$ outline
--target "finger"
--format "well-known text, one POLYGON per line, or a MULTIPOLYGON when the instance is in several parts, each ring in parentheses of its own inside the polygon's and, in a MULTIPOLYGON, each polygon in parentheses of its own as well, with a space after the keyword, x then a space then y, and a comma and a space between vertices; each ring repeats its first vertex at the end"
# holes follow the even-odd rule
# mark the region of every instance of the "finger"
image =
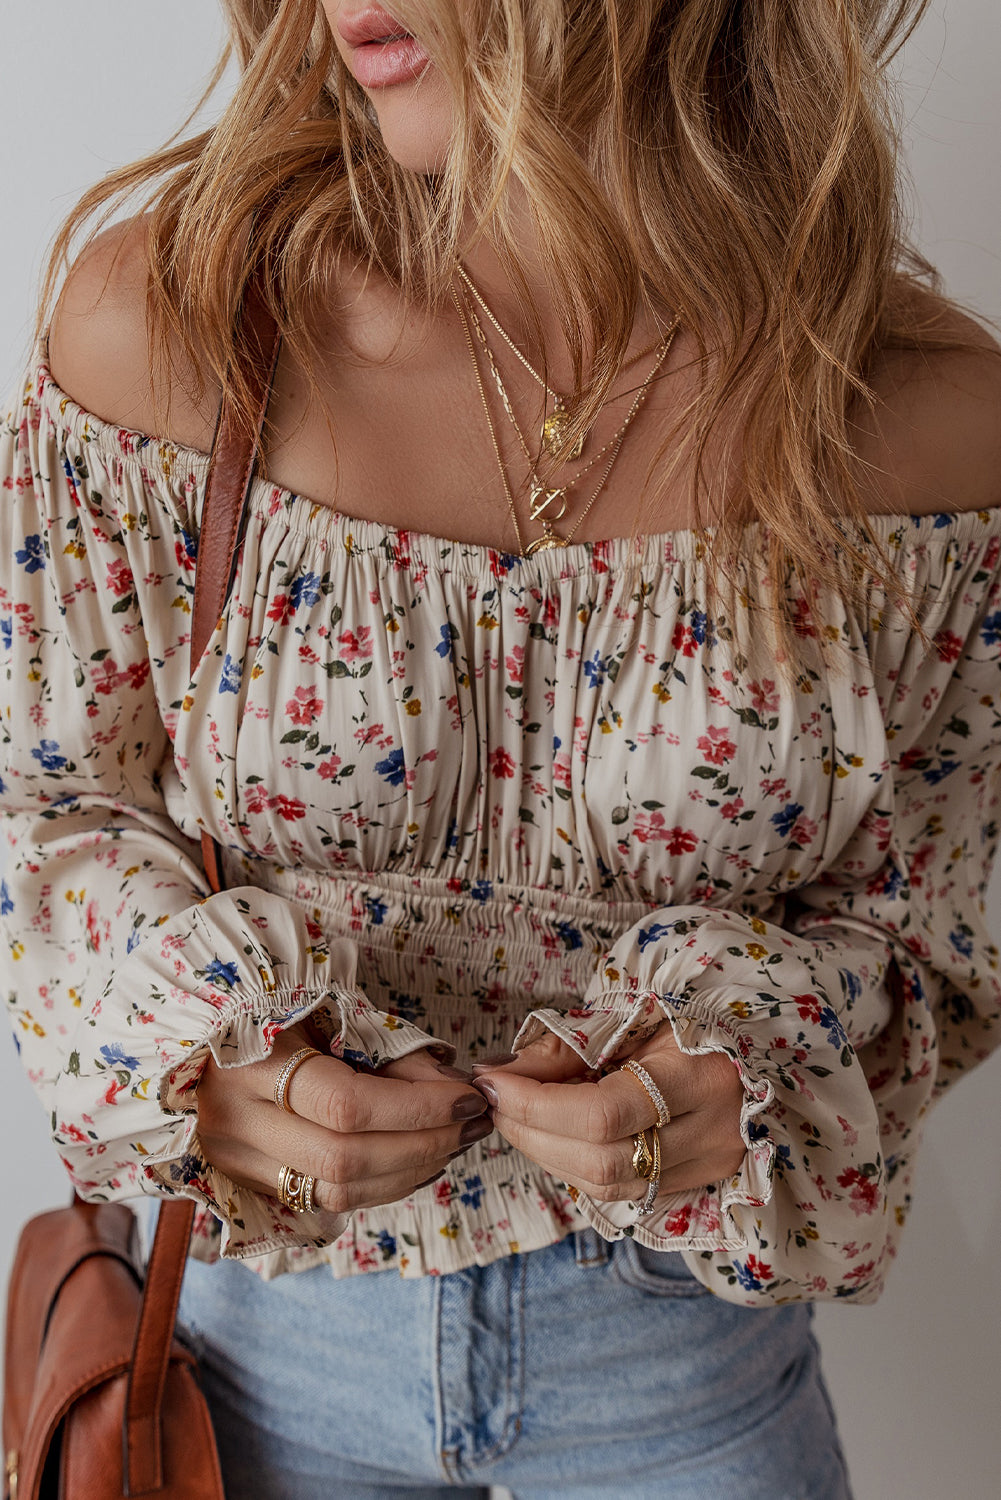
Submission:
POLYGON ((607 1145, 599 1145, 573 1140, 531 1127, 498 1114, 495 1118, 496 1128, 510 1144, 558 1178, 571 1181, 579 1188, 586 1183, 597 1189, 604 1198, 635 1195, 640 1180, 632 1168, 631 1161, 635 1147, 632 1137, 607 1145))
POLYGON ((317 1056, 306 1059, 293 1076, 286 1095, 294 1114, 337 1133, 348 1134, 371 1131, 420 1132, 482 1115, 488 1106, 484 1096, 464 1080, 443 1077, 433 1062, 418 1072, 420 1066, 405 1058, 392 1065, 394 1071, 405 1066, 418 1076, 411 1078, 388 1075, 382 1070, 375 1073, 360 1073, 338 1059, 317 1056))
POLYGON ((595 1075, 583 1059, 554 1033, 548 1031, 505 1061, 497 1060, 473 1064, 473 1074, 477 1081, 484 1073, 492 1077, 499 1067, 506 1074, 530 1077, 547 1082, 563 1082, 595 1075))
POLYGON ((542 1082, 516 1074, 506 1067, 476 1080, 493 1106, 495 1117, 502 1116, 547 1133, 575 1141, 611 1145, 657 1123, 657 1111, 650 1097, 634 1078, 614 1071, 594 1082, 580 1081, 574 1084, 542 1082))

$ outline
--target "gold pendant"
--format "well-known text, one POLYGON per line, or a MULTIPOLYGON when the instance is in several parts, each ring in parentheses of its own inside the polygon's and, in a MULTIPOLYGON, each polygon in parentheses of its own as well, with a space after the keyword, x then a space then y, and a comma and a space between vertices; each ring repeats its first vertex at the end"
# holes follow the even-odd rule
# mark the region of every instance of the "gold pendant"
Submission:
POLYGON ((532 520, 538 520, 549 507, 559 501, 560 507, 549 520, 554 521, 560 520, 566 512, 567 503, 564 489, 548 489, 536 480, 531 484, 530 497, 530 516, 532 520))
MULTIPOLYGON (((562 435, 569 423, 570 419, 567 409, 558 400, 552 414, 545 418, 542 434, 542 444, 551 457, 558 458, 562 445, 562 435)), ((566 461, 575 461, 581 457, 586 435, 581 435, 566 457, 566 461)))
POLYGON ((543 536, 532 541, 525 549, 524 556, 528 557, 539 551, 566 548, 569 543, 554 533, 550 523, 543 521, 544 530, 543 536))

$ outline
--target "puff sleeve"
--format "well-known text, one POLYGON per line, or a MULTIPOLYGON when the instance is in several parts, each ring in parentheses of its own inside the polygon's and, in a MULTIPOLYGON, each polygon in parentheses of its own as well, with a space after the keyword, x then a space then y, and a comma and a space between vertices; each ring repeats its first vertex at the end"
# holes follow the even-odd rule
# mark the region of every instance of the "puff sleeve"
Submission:
POLYGON ((143 606, 170 612, 166 651, 187 662, 194 543, 185 532, 177 549, 176 577, 163 578, 165 522, 156 504, 125 490, 120 474, 82 441, 72 443, 40 399, 39 365, 0 429, 0 683, 0 799, 13 854, 0 896, 8 1008, 23 1066, 51 1116, 52 1137, 79 1193, 90 1200, 112 1200, 142 1193, 183 1194, 200 1202, 196 1251, 209 1256, 220 1220, 222 1254, 247 1257, 280 1247, 327 1244, 341 1232, 349 1216, 288 1214, 277 1202, 237 1185, 205 1161, 198 1139, 197 1082, 209 1054, 224 1068, 265 1058, 280 1030, 312 1014, 336 1055, 375 1066, 437 1041, 408 1023, 375 1010, 355 984, 355 945, 342 937, 328 942, 318 924, 296 905, 251 885, 209 895, 197 847, 168 817, 160 785, 173 750, 154 688, 143 606))
POLYGON ((1001 1040, 1000 954, 985 925, 984 897, 997 842, 998 770, 1001 758, 1001 603, 996 512, 937 518, 929 539, 911 546, 904 529, 893 537, 930 650, 902 614, 873 588, 861 641, 885 730, 882 765, 867 767, 872 786, 864 814, 809 884, 776 898, 765 919, 751 911, 691 905, 662 908, 630 928, 605 956, 578 1008, 532 1012, 516 1041, 516 1049, 550 1028, 596 1068, 607 1064, 628 1043, 667 1020, 684 1052, 722 1051, 733 1059, 743 1082, 744 1163, 737 1176, 673 1198, 643 1219, 630 1204, 578 1201, 589 1221, 608 1239, 631 1233, 648 1248, 682 1250, 689 1268, 715 1294, 746 1305, 841 1298, 870 1303, 878 1296, 906 1216, 913 1160, 928 1106, 958 1075, 984 1058, 1001 1040))

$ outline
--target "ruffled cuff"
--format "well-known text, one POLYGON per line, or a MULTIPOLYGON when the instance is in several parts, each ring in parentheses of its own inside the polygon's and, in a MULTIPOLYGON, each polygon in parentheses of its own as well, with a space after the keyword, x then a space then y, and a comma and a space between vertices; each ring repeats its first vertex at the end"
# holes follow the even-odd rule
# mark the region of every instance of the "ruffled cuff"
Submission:
POLYGON ((837 966, 816 948, 776 926, 734 912, 692 907, 653 914, 629 930, 606 956, 577 1009, 567 1012, 543 1008, 529 1014, 514 1044, 515 1052, 550 1029, 592 1068, 606 1067, 668 1020, 680 1050, 690 1055, 721 1051, 735 1063, 744 1091, 740 1121, 746 1156, 735 1176, 661 1202, 655 1213, 641 1217, 637 1204, 594 1202, 581 1192, 577 1206, 598 1232, 610 1240, 630 1234, 649 1249, 745 1253, 744 1267, 765 1265, 761 1250, 768 1248, 777 1283, 788 1244, 809 1248, 816 1261, 850 1258, 866 1217, 879 1220, 885 1198, 877 1116, 866 1077, 840 1017, 844 1011, 886 1010, 879 965, 871 965, 860 980, 859 971, 837 966))
POLYGON ((743 1250, 749 1245, 740 1210, 761 1208, 771 1201, 775 1143, 755 1121, 773 1102, 774 1090, 767 1078, 757 1077, 751 1064, 734 1054, 732 1040, 710 1019, 677 1014, 666 996, 620 992, 615 1001, 589 1013, 581 1008, 564 1013, 542 1008, 527 1017, 513 1045, 515 1053, 550 1029, 594 1069, 608 1068, 622 1051, 631 1051, 668 1019, 680 1050, 692 1056, 721 1051, 734 1059, 744 1090, 739 1128, 747 1150, 737 1175, 697 1190, 674 1194, 662 1201, 654 1214, 641 1215, 638 1203, 627 1201, 598 1202, 575 1189, 577 1208, 606 1240, 631 1236, 648 1248, 664 1250, 743 1250))
POLYGON ((280 1032, 310 1016, 334 1055, 355 1066, 376 1068, 430 1045, 447 1060, 455 1059, 454 1046, 372 1006, 356 985, 356 945, 343 937, 330 942, 300 908, 255 888, 225 892, 170 920, 122 967, 99 1008, 101 1044, 97 1058, 84 1063, 82 1047, 57 1087, 57 1141, 81 1194, 103 1200, 142 1192, 187 1195, 221 1222, 221 1254, 240 1258, 292 1246, 322 1246, 334 1240, 348 1224, 351 1215, 293 1214, 274 1199, 241 1186, 206 1161, 197 1134, 197 1084, 210 1054, 220 1068, 242 1067, 268 1057, 280 1032))

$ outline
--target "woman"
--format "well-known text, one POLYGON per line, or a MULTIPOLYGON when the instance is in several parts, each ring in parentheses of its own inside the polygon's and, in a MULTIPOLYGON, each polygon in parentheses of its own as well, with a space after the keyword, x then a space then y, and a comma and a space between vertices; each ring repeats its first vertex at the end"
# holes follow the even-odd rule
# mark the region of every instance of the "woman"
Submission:
POLYGON ((506 1482, 519 1497, 567 1494, 846 1496, 849 1488, 808 1327, 812 1300, 877 1296, 904 1212, 918 1122, 935 1090, 991 1049, 998 1025, 997 955, 980 921, 998 733, 997 350, 903 266, 877 58, 889 42, 879 6, 551 3, 487 5, 234 4, 227 5, 245 73, 218 129, 112 180, 81 205, 170 172, 151 211, 96 240, 73 267, 4 443, 4 587, 11 683, 2 795, 20 838, 3 914, 18 976, 14 1026, 78 1188, 93 1198, 182 1191, 204 1205, 185 1295, 233 1495, 420 1494, 506 1482), (220 390, 245 353, 233 332, 243 284, 262 265, 285 337, 255 499, 227 613, 191 682, 186 647, 199 509, 220 390), (207 900, 196 840, 203 826, 225 845, 230 889, 207 900))

